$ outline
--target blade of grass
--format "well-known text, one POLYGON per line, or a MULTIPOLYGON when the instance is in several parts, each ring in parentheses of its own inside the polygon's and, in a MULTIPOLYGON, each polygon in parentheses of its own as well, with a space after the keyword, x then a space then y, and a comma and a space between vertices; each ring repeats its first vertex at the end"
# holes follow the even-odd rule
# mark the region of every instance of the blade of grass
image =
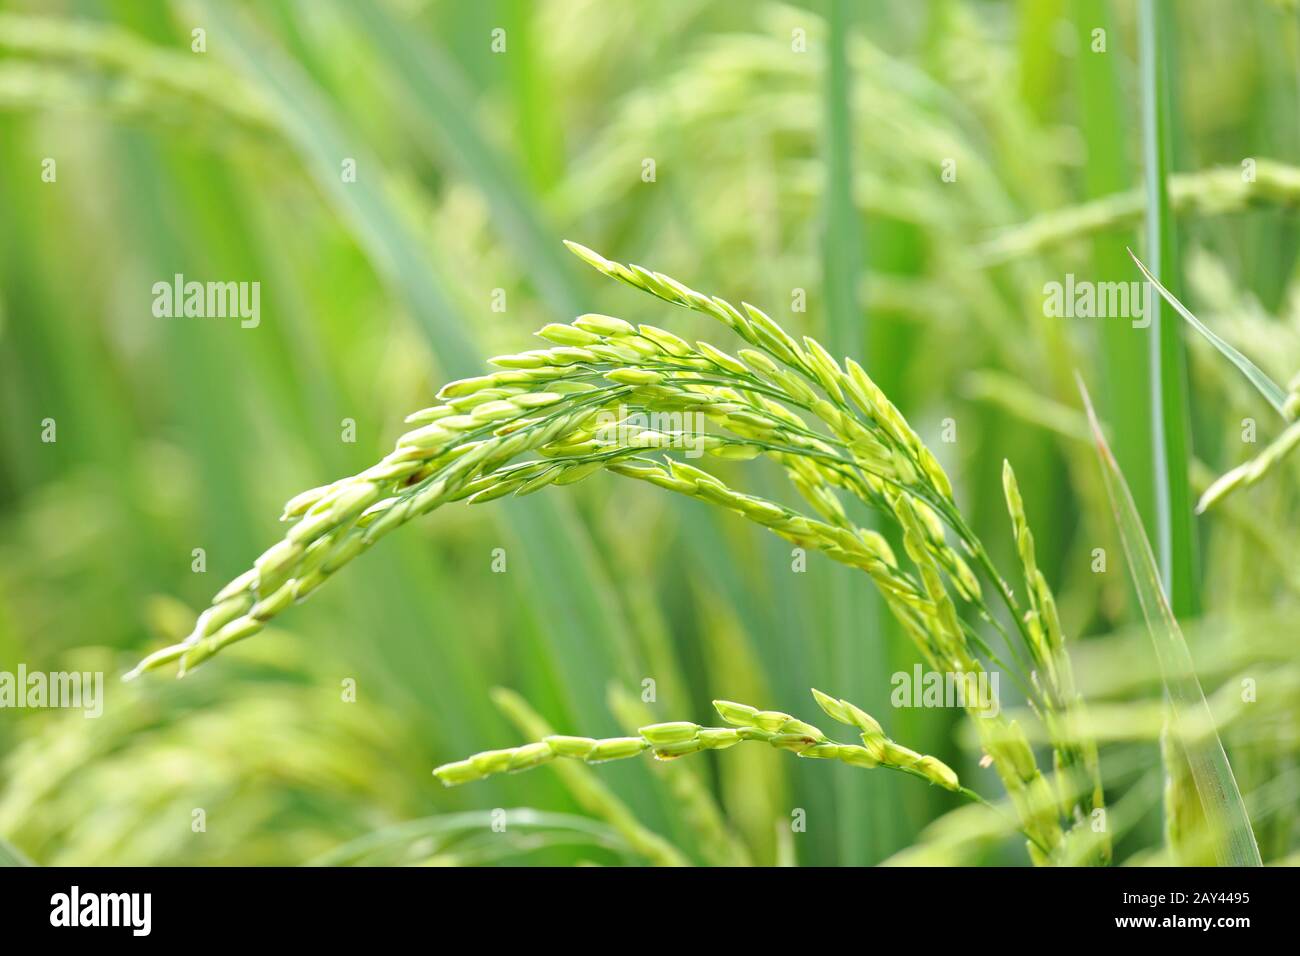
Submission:
MULTIPOLYGON (((1077 52, 1080 127, 1088 145, 1082 181, 1086 197, 1093 201, 1127 192, 1132 181, 1126 132, 1132 127, 1114 54, 1093 51, 1093 30, 1103 30, 1106 37, 1114 34, 1110 5, 1104 0, 1074 0, 1074 18, 1079 47, 1077 52)), ((1131 481, 1136 501, 1150 532, 1154 532, 1154 480, 1150 450, 1153 446, 1149 417, 1122 411, 1144 408, 1150 388, 1145 342, 1146 331, 1127 322, 1109 321, 1098 324, 1101 370, 1105 384, 1104 395, 1099 396, 1112 428, 1111 434, 1116 457, 1131 481)), ((1093 266, 1100 281, 1120 281, 1131 275, 1124 257, 1125 235, 1103 232, 1093 237, 1093 266)), ((1141 194, 1134 191, 1135 219, 1141 207, 1141 194)), ((1086 425, 1080 418, 1084 440, 1088 440, 1086 425)), ((1123 226, 1132 231, 1131 222, 1123 226)))
POLYGON ((1161 575, 1127 483, 1102 432, 1082 377, 1078 383, 1102 466, 1103 475, 1123 544, 1130 573, 1155 650, 1173 720, 1172 729, 1184 749, 1203 810, 1214 831, 1215 856, 1220 865, 1253 866, 1263 865, 1246 810, 1178 622, 1161 585, 1161 575))
POLYGON ((359 865, 374 854, 384 851, 398 851, 407 849, 418 841, 437 840, 435 853, 441 851, 451 839, 468 834, 491 832, 494 824, 503 823, 511 829, 566 831, 586 838, 590 843, 630 854, 630 849, 613 828, 584 816, 550 812, 524 807, 508 809, 502 821, 494 820, 495 812, 485 810, 445 814, 407 821, 378 829, 325 852, 303 865, 311 867, 359 865))
POLYGON ((355 182, 344 182, 338 171, 342 157, 355 158, 358 169, 382 169, 378 159, 360 150, 361 142, 349 137, 324 98, 317 94, 305 77, 263 37, 254 34, 244 17, 222 4, 201 3, 214 28, 231 40, 222 47, 233 63, 265 97, 278 126, 317 185, 352 230, 377 271, 390 283, 426 334, 442 366, 448 374, 471 375, 481 367, 479 352, 421 250, 422 246, 382 192, 378 175, 358 175, 355 182))
MULTIPOLYGON (((1189 475, 1189 430, 1185 358, 1177 326, 1165 321, 1162 304, 1151 301, 1147 342, 1151 389, 1149 407, 1152 422, 1156 544, 1163 581, 1174 612, 1184 617, 1198 614, 1197 549, 1189 475)), ((1173 48, 1171 6, 1164 0, 1141 0, 1139 24, 1143 128, 1143 152, 1147 201, 1146 241, 1153 270, 1173 280, 1179 270, 1173 222, 1169 204, 1168 181, 1171 150, 1171 82, 1170 55, 1173 48)))
POLYGON ((1225 357, 1233 363, 1278 413, 1289 421, 1293 416, 1287 407, 1288 393, 1238 350, 1222 339, 1197 318, 1182 302, 1159 281, 1130 248, 1129 254, 1145 277, 1167 302, 1199 333, 1225 357))
MULTIPOLYGON (((352 19, 392 73, 393 89, 403 118, 429 163, 439 165, 445 163, 476 188, 495 215, 501 239, 547 306, 558 316, 579 313, 582 293, 573 279, 573 265, 534 195, 527 189, 523 178, 481 117, 461 107, 473 95, 469 84, 444 50, 428 40, 412 22, 404 22, 378 6, 340 5, 340 12, 352 19)), ((656 662, 648 651, 646 634, 626 600, 618 597, 617 579, 605 566, 569 502, 558 500, 548 505, 555 517, 534 514, 534 509, 514 501, 501 502, 518 532, 516 538, 529 552, 528 570, 535 594, 560 595, 571 585, 572 569, 543 559, 531 546, 557 537, 556 522, 564 522, 576 544, 566 550, 591 586, 552 603, 538 619, 556 623, 566 614, 573 619, 558 628, 562 636, 553 642, 575 645, 559 651, 561 658, 584 654, 580 639, 564 635, 594 634, 592 621, 614 622, 598 625, 614 637, 623 680, 654 671, 662 683, 670 677, 669 668, 645 670, 656 662), (586 601, 585 619, 570 610, 577 601, 586 601), (639 660, 638 674, 630 673, 629 661, 639 660)), ((510 54, 506 59, 513 92, 529 97, 519 108, 545 94, 535 81, 540 75, 528 37, 534 33, 535 9, 519 2, 510 8, 510 54)), ((644 816, 651 813, 649 799, 656 787, 643 787, 625 795, 644 816)), ((526 121, 522 134, 528 154, 548 146, 533 141, 547 131, 526 121)), ((545 179, 554 179, 554 171, 543 171, 545 179)), ((590 700, 594 689, 583 685, 590 700)))
MULTIPOLYGON (((847 0, 831 0, 827 28, 827 60, 824 80, 825 124, 824 158, 826 174, 822 263, 826 305, 826 336, 833 354, 862 356, 867 322, 860 312, 858 294, 863 242, 853 190, 851 68, 847 52, 853 13, 847 0)), ((889 672, 879 601, 850 574, 832 573, 826 578, 832 666, 845 688, 845 695, 880 711, 885 700, 883 676, 889 672)), ((886 800, 885 781, 837 772, 835 779, 841 864, 862 865, 882 859, 895 849, 888 837, 900 830, 895 801, 886 800)))
MULTIPOLYGON (((1131 197, 1132 216, 1118 222, 1116 230, 1097 231, 1092 239, 1093 265, 1100 281, 1124 281, 1131 275, 1124 250, 1145 207, 1140 189, 1129 190, 1134 180, 1129 140, 1134 121, 1115 53, 1100 53, 1093 47, 1097 29, 1103 37, 1116 36, 1115 21, 1109 0, 1075 0, 1074 9, 1078 44, 1076 60, 1079 73, 1080 128, 1088 145, 1083 181, 1087 202, 1082 208, 1115 202, 1116 197, 1131 197)), ((1115 456, 1130 479, 1136 506, 1149 534, 1156 533, 1156 482, 1152 417, 1138 411, 1146 407, 1152 386, 1146 345, 1151 329, 1137 327, 1131 322, 1099 322, 1099 371, 1105 383, 1103 401, 1112 430, 1115 456)), ((1122 614, 1131 615, 1135 596, 1130 586, 1122 585, 1122 614)), ((1098 527, 1109 527, 1109 516, 1104 512, 1095 518, 1098 527)), ((1090 441, 1086 419, 1079 415, 1085 441, 1090 441)), ((1116 543, 1108 536, 1104 542, 1108 549, 1116 543)), ((1152 830, 1147 839, 1158 840, 1160 835, 1152 830)))

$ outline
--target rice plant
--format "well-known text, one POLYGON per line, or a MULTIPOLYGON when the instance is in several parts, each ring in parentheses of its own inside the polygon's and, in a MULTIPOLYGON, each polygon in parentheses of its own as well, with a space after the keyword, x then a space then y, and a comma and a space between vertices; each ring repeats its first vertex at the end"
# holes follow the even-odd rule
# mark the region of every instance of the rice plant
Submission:
MULTIPOLYGON (((960 513, 947 474, 905 419, 857 362, 847 358, 843 367, 813 338, 798 342, 759 308, 704 295, 661 273, 612 261, 574 242, 572 252, 599 271, 674 305, 702 313, 724 324, 747 345, 733 355, 703 340, 692 344, 665 329, 593 313, 539 331, 554 347, 496 357, 496 372, 448 383, 437 394, 442 403, 408 415, 409 430, 381 462, 353 476, 298 494, 285 505, 283 519, 293 522, 285 537, 218 593, 185 640, 145 657, 128 678, 176 661, 182 675, 224 648, 253 635, 392 530, 449 502, 480 503, 575 483, 602 470, 724 507, 790 541, 867 573, 898 621, 933 668, 977 677, 982 671, 981 652, 1020 681, 1053 736, 1055 779, 1048 784, 1019 726, 968 704, 1015 808, 1036 862, 1106 861, 1110 852, 1103 832, 1088 823, 1105 805, 1094 742, 1063 739, 1055 730, 1082 711, 1051 590, 1036 565, 1033 539, 1010 463, 1004 465, 1005 491, 1029 599, 1024 608, 960 513), (645 452, 692 450, 723 459, 769 458, 780 465, 816 517, 734 489, 715 475, 668 454, 659 463, 645 452), (901 564, 882 534, 853 524, 841 499, 846 494, 893 520, 901 530, 910 567, 901 564), (946 538, 949 531, 979 567, 1013 621, 1014 636, 1001 626, 974 570, 946 538), (957 600, 998 631, 1009 666, 958 613, 957 600)), ((557 754, 548 740, 442 768, 440 779, 459 782, 499 769, 525 769, 557 754)), ((591 744, 581 755, 595 761, 661 747, 655 731, 647 736, 591 744)), ((956 775, 933 758, 918 758, 906 767, 955 790, 956 775)), ((899 766, 899 760, 833 745, 841 761, 899 766)), ((720 746, 741 738, 693 731, 682 744, 720 746)), ((829 753, 830 742, 812 731, 802 755, 829 753)))
POLYGON ((0 862, 107 864, 1155 864, 1296 862, 1296 739, 1296 370, 1300 368, 1295 4, 1182 2, 671 4, 653 15, 601 2, 249 5, 159 0, 100 11, 15 0, 0 18, 0 390, 0 675, 15 669, 183 672, 111 687, 104 716, 5 710, 0 725, 0 862), (261 327, 150 315, 146 291, 178 274, 262 283, 261 327), (1148 282, 1159 297, 1156 335, 1121 317, 1059 319, 1043 311, 1044 284, 1070 276, 1099 284, 1148 282), (889 686, 916 667, 970 686, 1001 677, 1000 707, 900 703, 889 686), (561 241, 564 234, 656 264, 645 270, 561 241), (833 725, 803 711, 810 686, 833 725), (1096 397, 1094 431, 1075 373, 1096 397), (191 829, 196 807, 222 826, 191 829))

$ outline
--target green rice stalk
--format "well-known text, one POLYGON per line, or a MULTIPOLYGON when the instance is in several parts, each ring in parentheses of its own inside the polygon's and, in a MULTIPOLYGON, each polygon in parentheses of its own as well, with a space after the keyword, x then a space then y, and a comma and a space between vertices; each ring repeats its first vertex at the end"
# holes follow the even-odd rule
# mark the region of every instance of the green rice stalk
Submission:
MULTIPOLYGON (((871 339, 871 316, 859 306, 863 274, 867 272, 861 217, 854 195, 853 74, 848 50, 858 14, 850 0, 831 0, 827 15, 822 92, 825 112, 821 148, 827 178, 822 198, 819 249, 826 307, 822 326, 827 346, 837 355, 867 355, 864 344, 871 339)), ((848 576, 833 575, 826 579, 824 599, 834 669, 846 682, 846 691, 861 698, 873 691, 872 706, 884 706, 885 694, 880 683, 869 684, 870 674, 887 671, 887 648, 890 635, 880 599, 848 576)), ((843 773, 833 779, 837 806, 861 808, 860 812, 836 814, 837 844, 846 848, 845 865, 861 865, 883 854, 902 822, 897 806, 884 799, 879 778, 843 773)), ((879 362, 884 357, 873 347, 870 358, 879 362)), ((832 397, 842 399, 842 393, 832 388, 832 397)))
MULTIPOLYGON (((1165 592, 1174 614, 1187 618, 1199 614, 1198 540, 1196 536, 1188 472, 1190 456, 1190 418, 1184 349, 1177 325, 1169 320, 1162 299, 1154 301, 1145 338, 1151 378, 1148 411, 1152 425, 1153 442, 1150 452, 1155 479, 1154 544, 1165 592)), ((1173 8, 1162 0, 1140 0, 1139 25, 1144 161, 1147 200, 1146 221, 1146 253, 1155 273, 1164 275, 1168 284, 1177 287, 1180 274, 1175 227, 1170 209, 1167 183, 1172 162, 1174 110, 1170 60, 1174 43, 1173 8)))

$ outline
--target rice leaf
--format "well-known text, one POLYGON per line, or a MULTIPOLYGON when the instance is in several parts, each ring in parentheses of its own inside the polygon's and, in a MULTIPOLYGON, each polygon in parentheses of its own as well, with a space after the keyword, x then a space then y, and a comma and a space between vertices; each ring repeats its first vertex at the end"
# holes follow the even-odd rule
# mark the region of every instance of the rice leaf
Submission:
MULTIPOLYGON (((1093 266, 1100 281, 1122 281, 1132 274, 1125 250, 1145 209, 1145 197, 1140 189, 1127 192, 1137 173, 1129 145, 1136 134, 1124 72, 1116 57, 1094 55, 1090 48, 1094 28, 1113 34, 1117 26, 1115 12, 1108 0, 1074 0, 1073 17, 1079 48, 1074 60, 1079 82, 1080 127, 1089 143, 1082 181, 1088 202, 1074 208, 1079 211, 1126 196, 1131 203, 1131 217, 1115 220, 1108 231, 1085 231, 1091 240, 1093 266)), ((1143 409, 1147 404, 1152 374, 1147 353, 1146 332, 1124 322, 1100 322, 1097 327, 1101 411, 1109 426, 1108 438, 1131 484, 1140 513, 1149 521, 1154 520, 1156 475, 1153 457, 1153 423, 1149 415, 1121 413, 1126 409, 1143 409)), ((1084 415, 1071 403, 1083 443, 1091 445, 1091 438, 1084 415)), ((1105 506, 1090 508, 1098 525, 1106 522, 1105 506)), ((1104 495, 1099 487, 1092 496, 1099 506, 1104 495)))
POLYGON ((1130 573, 1154 647, 1172 713, 1172 729, 1184 749, 1205 815, 1212 827, 1215 857, 1221 866, 1262 866, 1260 854, 1239 790, 1198 679, 1183 635, 1161 585, 1160 572, 1127 484, 1098 423, 1088 391, 1081 378, 1078 382, 1100 459, 1105 483, 1125 552, 1130 573))
MULTIPOLYGON (((327 851, 304 865, 316 867, 359 865, 397 861, 417 843, 431 843, 432 847, 425 855, 440 854, 452 841, 465 836, 492 832, 495 811, 483 810, 438 815, 403 822, 378 829, 327 851)), ((505 821, 511 830, 517 828, 551 834, 560 833, 581 837, 585 843, 608 848, 624 854, 630 853, 630 848, 611 827, 584 816, 551 812, 522 807, 505 810, 505 821)), ((504 835, 494 831, 493 837, 504 835)))
POLYGON ((1129 254, 1145 277, 1167 302, 1199 333, 1226 358, 1233 363, 1278 413, 1288 420, 1293 417, 1287 407, 1288 393, 1237 349, 1222 339, 1202 322, 1175 296, 1159 281, 1130 248, 1129 254))
MULTIPOLYGON (((1195 530, 1187 465, 1190 451, 1190 426, 1185 361, 1181 338, 1157 301, 1147 317, 1146 341, 1150 372, 1148 405, 1152 436, 1151 454, 1155 486, 1154 540, 1163 582, 1174 610, 1183 616, 1199 614, 1198 543, 1195 530)), ((1139 8, 1143 157, 1146 191, 1146 251, 1157 271, 1163 270, 1171 282, 1179 275, 1179 258, 1168 187, 1176 112, 1171 103, 1174 93, 1171 62, 1174 46, 1173 9, 1166 3, 1144 0, 1139 8)))

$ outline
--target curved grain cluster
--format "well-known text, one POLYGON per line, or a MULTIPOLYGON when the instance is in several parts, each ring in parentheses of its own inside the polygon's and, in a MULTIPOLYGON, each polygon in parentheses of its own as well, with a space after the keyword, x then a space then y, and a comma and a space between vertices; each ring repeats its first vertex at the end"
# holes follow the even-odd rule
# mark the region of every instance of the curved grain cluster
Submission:
MULTIPOLYGON (((946 472, 896 407, 852 358, 840 364, 813 338, 797 341, 761 310, 697 292, 662 274, 612 261, 570 242, 572 252, 601 272, 673 304, 704 314, 726 325, 745 345, 733 354, 705 341, 691 343, 664 329, 592 313, 539 331, 550 347, 494 358, 495 372, 446 384, 434 405, 414 413, 391 454, 363 472, 297 495, 284 507, 288 533, 217 594, 185 640, 146 657, 128 677, 177 660, 182 674, 228 645, 253 635, 390 531, 451 501, 477 503, 574 483, 598 471, 608 471, 723 507, 794 543, 866 572, 927 663, 935 670, 978 676, 988 660, 1019 682, 1048 729, 1057 765, 1052 784, 1039 771, 1022 729, 1001 717, 979 714, 980 737, 1014 803, 1037 860, 1104 859, 1110 853, 1104 835, 1079 850, 1066 849, 1103 802, 1094 746, 1068 738, 1065 719, 1079 707, 1051 592, 1034 562, 1032 541, 1009 464, 1003 477, 1030 600, 1023 609, 960 513, 946 472), (728 459, 768 458, 779 465, 812 511, 808 514, 730 487, 714 473, 680 459, 697 455, 728 459), (847 515, 846 496, 876 509, 900 527, 906 560, 901 560, 880 533, 857 526, 847 515), (1003 661, 959 610, 957 601, 999 634, 1011 661, 1003 661), (991 582, 1015 633, 1008 632, 988 602, 975 567, 991 582)), ((470 775, 532 766, 558 755, 598 760, 673 746, 707 749, 755 738, 780 746, 791 739, 770 727, 750 726, 739 731, 698 728, 682 741, 594 741, 579 755, 572 739, 556 752, 548 742, 470 759, 448 773, 470 775)), ((865 765, 894 758, 936 783, 956 785, 947 767, 891 743, 839 746, 817 736, 798 752, 865 765)))

